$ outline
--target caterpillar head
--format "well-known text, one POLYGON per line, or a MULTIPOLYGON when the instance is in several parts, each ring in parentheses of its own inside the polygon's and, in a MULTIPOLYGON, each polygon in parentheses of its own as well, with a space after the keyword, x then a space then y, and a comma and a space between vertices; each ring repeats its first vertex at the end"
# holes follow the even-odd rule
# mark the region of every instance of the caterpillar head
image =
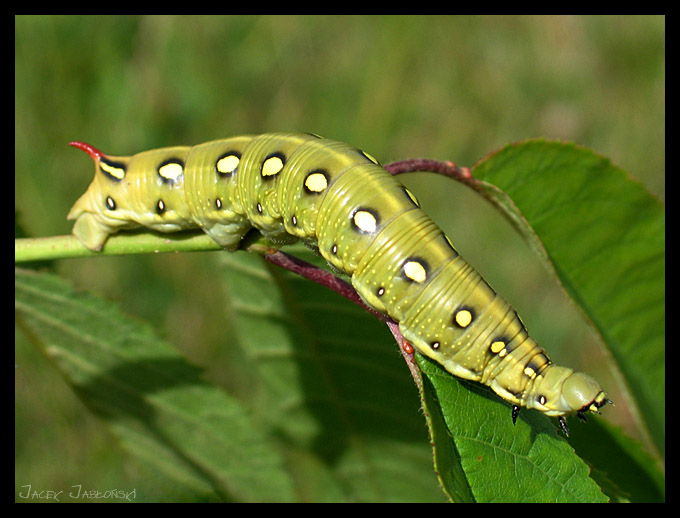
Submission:
POLYGON ((587 411, 594 412, 600 414, 599 409, 607 403, 611 403, 597 381, 589 375, 579 372, 573 372, 565 381, 562 388, 561 401, 563 406, 568 407, 571 412, 576 412, 582 414, 587 411))
POLYGON ((582 419, 587 411, 599 413, 599 409, 607 403, 611 403, 597 381, 589 375, 579 372, 575 372, 568 368, 554 365, 550 365, 539 379, 537 378, 529 394, 526 407, 537 409, 550 416, 562 416, 566 414, 577 413, 582 419))

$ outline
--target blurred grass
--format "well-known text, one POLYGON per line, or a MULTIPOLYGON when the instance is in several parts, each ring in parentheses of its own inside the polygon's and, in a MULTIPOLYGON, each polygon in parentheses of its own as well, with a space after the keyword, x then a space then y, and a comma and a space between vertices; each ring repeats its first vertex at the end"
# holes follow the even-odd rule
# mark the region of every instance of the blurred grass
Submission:
MULTIPOLYGON (((15 18, 15 208, 24 227, 33 237, 70 233, 66 212, 92 179, 91 160, 66 145, 71 139, 85 140, 112 154, 130 154, 153 147, 195 143, 231 135, 286 130, 309 131, 357 145, 383 162, 418 157, 449 159, 468 166, 508 142, 540 136, 574 141, 610 158, 659 196, 665 196, 665 17, 347 17, 343 16, 205 17, 86 17, 23 16, 15 18)), ((16 332, 15 459, 16 491, 25 483, 51 489, 80 484, 96 487, 142 487, 148 483, 125 462, 107 430, 90 416, 48 364, 16 332)), ((464 255, 517 308, 529 328, 556 359, 575 367, 586 360, 583 345, 594 339, 511 228, 477 198, 444 179, 421 175, 405 180, 464 255)), ((55 267, 79 286, 119 301, 124 309, 155 324, 196 363, 208 366, 208 376, 237 391, 248 381, 220 378, 220 364, 229 360, 229 323, 221 321, 222 294, 211 291, 212 253, 173 256, 64 261, 55 267)))

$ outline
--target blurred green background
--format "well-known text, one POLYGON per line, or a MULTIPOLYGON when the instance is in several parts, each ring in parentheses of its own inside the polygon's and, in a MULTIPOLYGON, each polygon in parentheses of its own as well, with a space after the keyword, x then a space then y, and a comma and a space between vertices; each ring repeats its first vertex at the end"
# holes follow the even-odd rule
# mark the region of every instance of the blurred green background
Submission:
MULTIPOLYGON (((156 147, 196 143, 237 134, 276 131, 308 131, 356 145, 383 162, 420 157, 450 160, 469 167, 495 149, 524 138, 542 137, 573 141, 610 158, 659 197, 665 197, 665 17, 551 17, 364 16, 102 17, 20 16, 15 18, 15 209, 22 227, 33 237, 70 234, 71 224, 64 219, 71 205, 89 184, 94 170, 90 159, 67 145, 70 140, 84 140, 111 154, 129 154, 156 147)), ((596 341, 554 282, 506 222, 480 199, 449 180, 420 173, 404 179, 463 254, 516 308, 532 333, 556 361, 590 371, 598 363, 596 341)), ((17 494, 24 484, 56 490, 78 484, 95 488, 148 489, 145 499, 163 491, 139 476, 107 429, 91 416, 53 369, 17 332, 15 391, 15 473, 17 494)), ((229 323, 221 320, 222 295, 210 289, 215 254, 185 254, 168 256, 104 258, 62 261, 54 267, 78 286, 119 302, 126 311, 152 322, 195 363, 206 367, 207 376, 236 391, 248 381, 222 377, 220 366, 229 360, 229 323)), ((625 423, 625 410, 616 406, 617 419, 625 423)), ((607 373, 596 373, 607 387, 607 373)))

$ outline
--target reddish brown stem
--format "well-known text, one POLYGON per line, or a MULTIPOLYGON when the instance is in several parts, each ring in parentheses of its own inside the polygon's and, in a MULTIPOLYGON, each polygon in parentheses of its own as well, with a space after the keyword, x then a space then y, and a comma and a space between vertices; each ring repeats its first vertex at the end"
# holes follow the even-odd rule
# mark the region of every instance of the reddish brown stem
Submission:
POLYGON ((279 250, 273 250, 269 253, 264 254, 264 258, 269 262, 299 275, 327 288, 339 294, 368 311, 387 324, 400 348, 402 354, 416 383, 420 386, 421 380, 415 361, 413 348, 400 332, 398 324, 390 318, 364 304, 353 287, 347 282, 324 270, 279 250))
POLYGON ((429 159, 411 159, 389 163, 383 167, 392 175, 396 175, 408 172, 414 172, 418 171, 427 172, 431 172, 448 176, 462 182, 468 182, 473 179, 470 168, 464 167, 460 167, 450 161, 440 161, 429 159))
POLYGON ((365 305, 352 286, 347 282, 324 270, 279 250, 275 250, 264 255, 264 258, 271 263, 286 269, 310 280, 318 284, 328 288, 367 310, 383 321, 387 322, 391 320, 381 313, 376 311, 365 305))

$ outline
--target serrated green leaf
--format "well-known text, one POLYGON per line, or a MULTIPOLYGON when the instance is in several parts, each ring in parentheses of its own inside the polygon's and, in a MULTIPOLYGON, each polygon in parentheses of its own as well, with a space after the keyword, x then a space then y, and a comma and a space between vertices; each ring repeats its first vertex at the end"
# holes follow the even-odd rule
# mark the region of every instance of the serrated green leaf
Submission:
POLYGON ((543 249, 566 291, 598 331, 614 356, 634 396, 634 400, 622 404, 637 405, 639 411, 660 452, 665 450, 665 218, 663 204, 607 159, 571 144, 535 140, 508 146, 479 163, 474 170, 475 178, 494 184, 494 190, 487 191, 492 199, 516 225, 525 238, 537 250, 543 249))
POLYGON ((88 294, 76 292, 63 281, 54 276, 17 270, 15 278, 16 319, 46 355, 51 359, 82 400, 106 421, 129 452, 162 476, 174 481, 180 493, 198 500, 288 501, 293 499, 292 486, 277 450, 253 420, 241 403, 200 379, 200 371, 189 364, 147 326, 121 313, 115 305, 88 294))
POLYGON ((419 355, 419 364, 428 380, 424 383, 425 399, 428 413, 440 422, 433 424, 447 431, 436 435, 435 452, 439 474, 454 472, 459 476, 446 480, 442 477, 442 484, 455 502, 603 502, 608 500, 590 476, 590 469, 577 455, 567 441, 560 437, 545 417, 533 412, 521 413, 516 425, 512 424, 510 406, 504 403, 488 389, 478 384, 455 379, 431 361, 419 355))

